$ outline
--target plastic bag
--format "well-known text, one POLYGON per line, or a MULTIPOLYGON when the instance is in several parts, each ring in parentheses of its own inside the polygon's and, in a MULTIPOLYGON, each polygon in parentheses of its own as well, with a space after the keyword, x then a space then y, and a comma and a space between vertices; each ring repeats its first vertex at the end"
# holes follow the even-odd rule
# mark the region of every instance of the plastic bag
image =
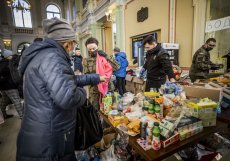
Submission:
POLYGON ((88 150, 83 150, 85 151, 75 151, 75 156, 77 160, 78 161, 90 161, 90 157, 87 151, 88 150))
POLYGON ((6 113, 7 115, 11 115, 18 116, 18 112, 16 110, 14 105, 13 104, 9 104, 11 105, 6 106, 6 113))
POLYGON ((143 115, 143 111, 140 109, 141 110, 137 110, 133 112, 127 113, 124 115, 130 120, 136 120, 140 119, 143 115))
POLYGON ((122 103, 125 107, 125 105, 129 105, 134 99, 134 94, 133 94, 129 92, 127 94, 126 92, 123 96, 122 101, 122 103))
POLYGON ((117 161, 118 159, 114 152, 114 145, 111 145, 110 148, 109 148, 105 151, 101 153, 100 158, 101 156, 101 161, 117 161))
POLYGON ((174 105, 174 102, 170 99, 164 95, 163 96, 163 101, 164 99, 163 104, 164 106, 171 107, 174 105))

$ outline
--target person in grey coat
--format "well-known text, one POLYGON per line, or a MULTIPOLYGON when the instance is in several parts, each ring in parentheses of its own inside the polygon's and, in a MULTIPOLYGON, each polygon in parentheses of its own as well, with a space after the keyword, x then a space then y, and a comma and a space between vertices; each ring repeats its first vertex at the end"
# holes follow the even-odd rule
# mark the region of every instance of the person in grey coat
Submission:
POLYGON ((24 81, 24 85, 23 89, 24 93, 24 115, 22 121, 21 128, 18 135, 17 142, 17 148, 16 161, 72 161, 76 160, 74 153, 74 145, 76 108, 80 108, 86 102, 86 93, 84 89, 78 86, 82 86, 90 84, 96 85, 101 81, 105 81, 106 77, 95 74, 91 74, 79 76, 75 76, 73 71, 71 68, 71 61, 68 54, 74 49, 75 35, 73 30, 66 20, 55 18, 43 20, 43 26, 46 36, 44 40, 40 42, 35 42, 25 50, 20 61, 19 68, 20 73, 23 77, 24 81))

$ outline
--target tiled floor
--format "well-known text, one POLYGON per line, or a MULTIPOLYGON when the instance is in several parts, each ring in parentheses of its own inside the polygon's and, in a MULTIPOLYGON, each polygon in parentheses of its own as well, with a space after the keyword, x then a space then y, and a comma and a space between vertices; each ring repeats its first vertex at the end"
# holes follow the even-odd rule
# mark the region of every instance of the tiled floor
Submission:
POLYGON ((0 142, 1 140, 0 149, 0 161, 16 161, 15 156, 16 158, 16 142, 19 129, 20 129, 21 121, 18 117, 14 117, 7 119, 4 123, 0 125, 0 142))

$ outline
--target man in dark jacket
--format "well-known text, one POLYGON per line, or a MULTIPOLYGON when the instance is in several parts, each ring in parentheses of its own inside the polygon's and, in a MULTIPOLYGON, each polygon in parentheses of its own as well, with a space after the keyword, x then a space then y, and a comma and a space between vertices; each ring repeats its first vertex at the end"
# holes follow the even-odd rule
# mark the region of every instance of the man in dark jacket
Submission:
POLYGON ((120 52, 120 49, 117 47, 115 47, 114 50, 115 58, 118 63, 119 63, 120 67, 115 73, 116 79, 116 86, 118 90, 120 95, 122 96, 125 92, 126 93, 125 85, 126 69, 127 68, 129 63, 128 62, 126 56, 127 55, 123 52, 120 52))
POLYGON ((75 74, 79 74, 83 73, 83 66, 82 62, 83 58, 81 54, 80 49, 76 47, 75 50, 73 57, 72 55, 74 66, 74 70, 75 74))
POLYGON ((196 79, 207 79, 209 74, 209 70, 215 70, 219 69, 224 65, 216 64, 212 63, 210 59, 210 55, 209 51, 211 51, 216 45, 216 40, 213 38, 209 38, 203 46, 197 50, 193 57, 193 59, 189 74, 190 78, 192 82, 196 81, 196 79))
POLYGON ((147 71, 147 78, 146 87, 145 91, 150 91, 150 88, 154 88, 157 90, 165 83, 167 78, 171 81, 174 82, 175 82, 175 77, 173 72, 172 65, 170 61, 168 52, 159 45, 156 40, 153 36, 149 35, 143 41, 143 45, 145 49, 147 52, 146 57, 146 61, 143 67, 145 71, 146 69, 147 71))
POLYGON ((71 61, 68 54, 74 49, 75 33, 66 20, 55 18, 43 20, 43 27, 47 37, 41 42, 36 42, 29 46, 24 52, 21 59, 19 67, 20 74, 23 75, 24 83, 24 115, 17 141, 17 161, 72 161, 76 160, 74 153, 74 144, 76 108, 80 108, 86 101, 86 93, 84 89, 79 87, 90 84, 97 84, 101 81, 105 81, 105 77, 100 77, 96 74, 76 76, 71 68, 71 61))
POLYGON ((13 78, 11 77, 13 76, 12 73, 17 73, 17 69, 11 69, 10 66, 12 60, 14 56, 12 52, 12 51, 4 49, 3 54, 4 57, 2 61, 1 59, 0 66, 0 89, 2 96, 2 97, 0 100, 0 108, 2 111, 5 118, 8 118, 8 116, 6 113, 6 106, 10 104, 10 103, 14 103, 13 104, 18 113, 20 118, 22 118, 23 112, 23 108, 21 103, 21 99, 19 95, 18 88, 18 84, 14 82, 13 78))

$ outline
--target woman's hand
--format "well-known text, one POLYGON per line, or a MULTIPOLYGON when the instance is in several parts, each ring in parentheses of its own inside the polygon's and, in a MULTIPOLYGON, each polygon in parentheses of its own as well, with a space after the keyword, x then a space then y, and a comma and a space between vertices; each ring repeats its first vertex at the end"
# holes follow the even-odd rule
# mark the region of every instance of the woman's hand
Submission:
POLYGON ((105 76, 100 76, 100 82, 108 82, 108 78, 105 76))

